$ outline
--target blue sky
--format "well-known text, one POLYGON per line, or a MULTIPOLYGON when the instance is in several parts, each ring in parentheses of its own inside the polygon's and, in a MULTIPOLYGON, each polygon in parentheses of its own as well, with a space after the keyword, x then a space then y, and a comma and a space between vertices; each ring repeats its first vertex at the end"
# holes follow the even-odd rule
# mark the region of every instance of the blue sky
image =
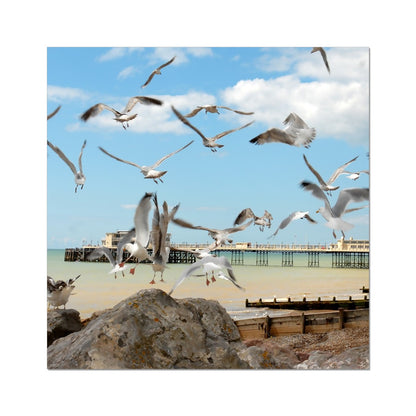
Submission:
MULTIPOLYGON (((260 217, 266 208, 274 217, 271 229, 263 232, 252 226, 234 236, 234 241, 248 241, 260 243, 327 243, 335 241, 323 218, 315 212, 323 203, 299 188, 299 182, 305 179, 317 181, 303 161, 303 153, 324 179, 328 179, 336 168, 354 157, 360 156, 350 167, 354 171, 369 169, 369 48, 326 48, 331 74, 327 72, 319 53, 310 54, 311 48, 206 47, 202 48, 132 48, 48 47, 47 52, 47 113, 61 105, 61 111, 47 123, 47 139, 60 148, 73 162, 77 161, 82 143, 87 140, 83 158, 83 168, 87 179, 83 190, 74 193, 74 179, 70 170, 51 149, 47 148, 47 244, 49 248, 75 247, 87 243, 97 244, 109 232, 132 228, 135 207, 145 192, 157 192, 159 201, 166 201, 171 206, 181 203, 177 216, 197 225, 220 229, 230 227, 241 210, 249 207, 260 217), (308 150, 277 143, 256 146, 248 141, 271 127, 283 128, 283 120, 294 111, 310 126, 316 128, 317 136, 308 150), (215 104, 255 113, 250 117, 223 110, 219 114, 199 113, 189 121, 209 137, 255 120, 251 126, 226 136, 219 141, 225 146, 214 153, 204 146, 200 137, 177 119, 171 110, 171 104, 185 115, 197 105, 215 104), (87 109, 100 101, 122 111, 130 96, 145 95, 163 100, 162 107, 137 105, 131 112, 139 114, 126 131, 112 119, 112 113, 105 111, 84 123, 79 116, 87 109), (121 158, 143 165, 149 165, 192 140, 194 144, 164 162, 160 168, 168 171, 160 185, 144 178, 137 168, 115 161, 99 151, 98 146, 121 158), (294 221, 272 239, 267 239, 287 215, 296 210, 307 211, 319 224, 312 225, 305 221, 294 221), (140 88, 152 70, 174 56, 175 61, 154 78, 146 88, 140 88)), ((369 208, 345 216, 355 226, 345 236, 362 239, 369 239, 369 208)), ((185 229, 171 224, 172 242, 210 242, 207 232, 185 229)), ((363 174, 356 182, 342 176, 335 183, 342 188, 369 187, 369 177, 363 174)), ((337 190, 330 199, 334 203, 338 195, 337 190)))

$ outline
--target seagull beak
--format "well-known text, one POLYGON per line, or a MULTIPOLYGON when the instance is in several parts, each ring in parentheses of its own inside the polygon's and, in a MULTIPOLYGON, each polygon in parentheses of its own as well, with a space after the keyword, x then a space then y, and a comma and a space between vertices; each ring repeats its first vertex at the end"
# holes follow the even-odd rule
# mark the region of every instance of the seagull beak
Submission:
POLYGON ((319 210, 317 210, 316 213, 319 213, 319 210))

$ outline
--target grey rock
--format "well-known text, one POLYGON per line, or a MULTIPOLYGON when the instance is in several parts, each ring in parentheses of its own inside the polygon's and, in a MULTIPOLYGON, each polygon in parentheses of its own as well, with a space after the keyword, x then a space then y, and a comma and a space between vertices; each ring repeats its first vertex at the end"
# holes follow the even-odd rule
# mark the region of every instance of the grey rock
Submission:
POLYGON ((240 340, 238 329, 223 307, 216 301, 201 299, 189 299, 175 300, 160 289, 145 289, 119 303, 113 308, 95 316, 83 329, 55 341, 48 349, 48 369, 97 369, 182 368, 220 369, 231 368, 250 368, 249 364, 238 356, 238 350, 245 347, 240 340))
POLYGON ((47 316, 47 346, 51 345, 55 340, 59 338, 64 337, 74 332, 81 330, 82 324, 80 320, 80 316, 79 312, 73 309, 54 309, 48 311, 47 316))

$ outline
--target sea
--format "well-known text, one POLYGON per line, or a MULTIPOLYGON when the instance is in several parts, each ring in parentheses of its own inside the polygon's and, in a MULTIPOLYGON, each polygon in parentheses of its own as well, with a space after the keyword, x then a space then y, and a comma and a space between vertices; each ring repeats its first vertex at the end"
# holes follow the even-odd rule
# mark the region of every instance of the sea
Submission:
MULTIPOLYGON (((256 253, 244 253, 244 265, 233 265, 233 269, 239 285, 245 288, 243 292, 226 279, 218 279, 207 286, 202 270, 198 272, 199 276, 191 276, 183 281, 172 294, 172 298, 201 298, 217 300, 227 311, 234 320, 257 317, 267 314, 272 317, 285 315, 292 312, 287 310, 276 310, 265 308, 245 308, 245 300, 256 301, 260 298, 264 301, 276 299, 283 301, 289 297, 293 300, 316 300, 320 296, 322 300, 331 299, 335 296, 339 299, 362 299, 364 295, 360 289, 364 286, 369 287, 369 269, 356 269, 332 268, 332 254, 320 254, 318 267, 307 267, 307 254, 293 253, 293 266, 282 266, 282 255, 278 253, 269 253, 267 266, 256 266, 256 253)), ((168 264, 163 276, 163 283, 158 272, 154 285, 149 283, 153 277, 153 271, 150 264, 139 264, 131 263, 132 267, 137 266, 133 275, 126 269, 123 277, 119 272, 116 277, 108 272, 112 269, 109 263, 84 262, 64 262, 65 249, 47 249, 47 274, 57 280, 65 280, 81 275, 75 283, 75 288, 65 307, 78 310, 82 319, 88 318, 94 312, 113 307, 119 302, 143 289, 156 288, 169 292, 176 281, 190 264, 168 264)), ((231 261, 230 257, 224 255, 231 261)))

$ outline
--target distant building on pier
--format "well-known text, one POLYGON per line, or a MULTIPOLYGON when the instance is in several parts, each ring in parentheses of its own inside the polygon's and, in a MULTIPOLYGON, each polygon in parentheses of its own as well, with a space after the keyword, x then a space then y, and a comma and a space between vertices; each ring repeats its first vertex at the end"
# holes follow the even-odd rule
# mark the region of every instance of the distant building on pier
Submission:
POLYGON ((368 251, 369 251, 369 240, 355 240, 351 237, 347 240, 344 239, 344 237, 340 237, 342 238, 335 243, 331 243, 329 246, 329 249, 332 250, 359 251, 361 250, 368 251))

